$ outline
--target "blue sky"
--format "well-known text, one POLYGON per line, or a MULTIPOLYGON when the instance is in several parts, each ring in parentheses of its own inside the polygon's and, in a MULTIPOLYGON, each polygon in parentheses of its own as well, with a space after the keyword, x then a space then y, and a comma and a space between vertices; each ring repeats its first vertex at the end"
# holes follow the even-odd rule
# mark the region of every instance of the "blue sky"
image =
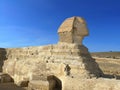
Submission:
POLYGON ((87 22, 88 28, 90 32, 90 35, 84 39, 84 45, 88 47, 90 52, 103 51, 120 51, 120 0, 0 0, 0 47, 8 48, 9 47, 18 47, 33 46, 37 46, 50 44, 54 44, 58 42, 58 38, 57 31, 60 25, 64 20, 65 19, 72 16, 79 16, 84 17, 87 22))

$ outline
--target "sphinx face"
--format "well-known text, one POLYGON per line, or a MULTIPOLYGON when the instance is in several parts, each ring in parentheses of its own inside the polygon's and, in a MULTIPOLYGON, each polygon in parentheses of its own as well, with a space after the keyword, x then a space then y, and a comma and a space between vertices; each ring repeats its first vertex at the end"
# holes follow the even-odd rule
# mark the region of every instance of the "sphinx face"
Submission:
POLYGON ((76 17, 75 22, 74 20, 73 31, 73 42, 77 44, 82 45, 83 38, 88 35, 88 30, 86 26, 86 21, 85 23, 84 19, 76 17))
POLYGON ((84 37, 88 35, 88 30, 86 26, 86 23, 84 19, 80 17, 72 17, 67 19, 61 24, 61 25, 58 31, 60 37, 59 40, 60 42, 73 43, 82 45, 82 41, 84 37))
POLYGON ((88 28, 87 30, 86 21, 85 23, 84 19, 80 18, 76 18, 74 22, 74 32, 78 35, 83 36, 83 37, 88 35, 88 28))

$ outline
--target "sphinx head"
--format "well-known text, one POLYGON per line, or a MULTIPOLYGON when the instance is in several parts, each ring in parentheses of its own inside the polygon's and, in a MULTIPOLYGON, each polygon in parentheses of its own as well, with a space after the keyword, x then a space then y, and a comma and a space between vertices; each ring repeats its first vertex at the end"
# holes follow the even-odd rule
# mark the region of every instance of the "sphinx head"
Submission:
POLYGON ((66 19, 61 25, 59 28, 58 32, 59 34, 59 42, 72 43, 73 43, 77 44, 82 45, 82 42, 83 38, 89 34, 86 24, 85 20, 83 18, 79 17, 73 17, 66 19))

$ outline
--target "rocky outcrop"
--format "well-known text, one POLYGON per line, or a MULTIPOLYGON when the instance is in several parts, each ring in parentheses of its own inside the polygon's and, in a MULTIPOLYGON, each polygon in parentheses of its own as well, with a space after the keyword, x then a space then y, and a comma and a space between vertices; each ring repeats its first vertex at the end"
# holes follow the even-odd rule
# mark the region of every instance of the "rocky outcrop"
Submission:
POLYGON ((95 62, 91 57, 86 47, 78 45, 72 44, 58 43, 60 44, 55 45, 51 45, 40 47, 18 48, 20 49, 7 49, 8 54, 7 57, 9 59, 4 62, 3 71, 5 73, 7 73, 13 77, 15 82, 18 83, 25 80, 40 80, 50 75, 54 75, 58 77, 68 75, 65 73, 69 72, 70 73, 69 75, 70 77, 83 78, 99 77, 102 73, 95 62), (67 69, 65 72, 65 69, 68 64, 71 69, 67 71, 67 69))
POLYGON ((99 81, 97 78, 101 77, 103 74, 98 65, 88 52, 88 50, 82 43, 83 38, 88 35, 88 29, 87 31, 85 20, 79 17, 73 17, 65 20, 61 25, 58 31, 59 35, 59 40, 58 44, 52 45, 34 47, 16 48, 11 48, 5 49, 6 51, 6 60, 4 61, 3 72, 8 74, 13 78, 15 83, 22 86, 27 85, 29 81, 29 85, 28 89, 31 90, 88 90, 89 86, 89 85, 85 87, 82 89, 82 85, 85 85, 84 81, 87 83, 92 84, 90 83, 94 78, 94 83, 99 81))

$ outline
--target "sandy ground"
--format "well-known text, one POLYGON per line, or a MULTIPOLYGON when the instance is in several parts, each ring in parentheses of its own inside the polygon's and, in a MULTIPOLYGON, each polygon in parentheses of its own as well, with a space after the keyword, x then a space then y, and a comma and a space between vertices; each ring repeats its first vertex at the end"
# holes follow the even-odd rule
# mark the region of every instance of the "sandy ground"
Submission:
POLYGON ((19 87, 12 83, 3 83, 1 84, 0 82, 0 90, 26 90, 26 89, 19 87))

